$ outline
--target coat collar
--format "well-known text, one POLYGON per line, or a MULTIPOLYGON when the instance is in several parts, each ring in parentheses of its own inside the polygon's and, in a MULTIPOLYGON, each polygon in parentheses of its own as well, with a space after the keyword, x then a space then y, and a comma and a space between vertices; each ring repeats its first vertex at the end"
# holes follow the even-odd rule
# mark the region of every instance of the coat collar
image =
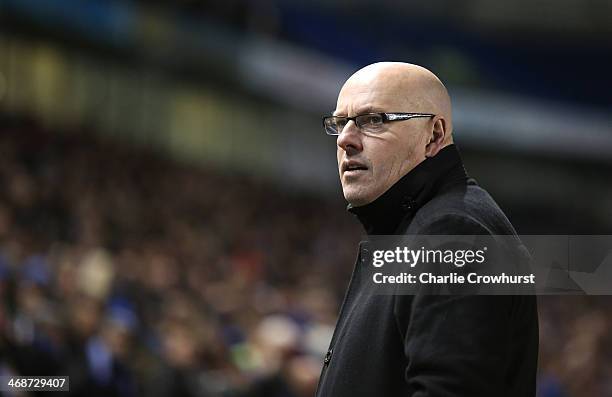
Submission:
POLYGON ((364 227, 368 235, 375 235, 394 234, 399 225, 408 216, 412 219, 417 211, 438 192, 458 183, 467 183, 467 175, 457 147, 453 144, 441 149, 436 156, 426 159, 420 163, 416 167, 401 178, 382 195, 372 202, 363 206, 355 207, 349 204, 347 210, 357 216, 364 227))

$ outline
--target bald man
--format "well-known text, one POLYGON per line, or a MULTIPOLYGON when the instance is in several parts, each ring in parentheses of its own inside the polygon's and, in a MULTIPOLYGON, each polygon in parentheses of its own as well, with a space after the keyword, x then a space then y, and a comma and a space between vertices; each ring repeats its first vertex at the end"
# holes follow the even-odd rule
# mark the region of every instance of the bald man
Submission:
MULTIPOLYGON (((538 322, 535 296, 415 295, 381 295, 362 275, 362 260, 366 255, 361 248, 323 366, 317 393, 319 397, 398 396, 425 397, 534 396, 538 353, 538 322)), ((447 90, 439 79, 427 69, 413 64, 386 62, 367 66, 353 74, 341 88, 334 113, 323 118, 325 132, 337 137, 337 157, 340 180, 349 211, 358 217, 368 235, 510 235, 518 241, 514 228, 490 195, 467 176, 459 152, 454 144, 451 104, 447 90)))

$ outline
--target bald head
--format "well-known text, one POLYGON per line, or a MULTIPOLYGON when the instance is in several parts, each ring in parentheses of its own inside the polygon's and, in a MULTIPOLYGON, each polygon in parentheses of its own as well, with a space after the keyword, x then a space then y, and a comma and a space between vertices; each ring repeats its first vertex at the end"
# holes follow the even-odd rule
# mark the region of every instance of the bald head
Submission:
POLYGON ((439 79, 430 71, 420 66, 406 63, 392 62, 382 62, 366 66, 353 74, 345 83, 340 91, 334 116, 352 117, 369 113, 426 113, 434 116, 385 121, 382 128, 375 130, 357 127, 353 121, 348 121, 337 137, 337 155, 340 177, 345 197, 350 203, 357 206, 366 204, 376 199, 403 176, 428 157, 434 157, 444 147, 452 144, 452 122, 451 103, 447 90, 439 79))
POLYGON ((446 124, 447 144, 452 143, 452 118, 451 101, 447 89, 438 77, 426 68, 414 64, 398 62, 379 62, 367 66, 354 73, 345 83, 341 91, 356 85, 367 87, 371 91, 386 97, 389 102, 394 102, 399 106, 404 106, 397 109, 388 109, 389 112, 407 112, 432 113, 443 118, 446 124))

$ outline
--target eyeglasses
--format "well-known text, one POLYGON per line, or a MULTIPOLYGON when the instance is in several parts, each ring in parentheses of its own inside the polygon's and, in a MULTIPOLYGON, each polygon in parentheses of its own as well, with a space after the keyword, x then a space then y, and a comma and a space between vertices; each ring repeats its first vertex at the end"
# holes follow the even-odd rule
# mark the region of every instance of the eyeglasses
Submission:
POLYGON ((323 125, 326 133, 329 135, 335 136, 340 134, 348 122, 352 120, 361 131, 372 133, 377 133, 383 131, 383 125, 388 122, 408 120, 414 118, 432 118, 436 115, 427 113, 368 113, 366 114, 359 115, 352 117, 330 116, 323 117, 323 125))

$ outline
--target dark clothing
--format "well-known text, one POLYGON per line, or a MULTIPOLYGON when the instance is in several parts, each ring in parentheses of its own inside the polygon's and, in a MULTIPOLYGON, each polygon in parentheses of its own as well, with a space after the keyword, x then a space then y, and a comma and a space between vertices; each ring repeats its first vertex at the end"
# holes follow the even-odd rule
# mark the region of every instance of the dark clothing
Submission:
MULTIPOLYGON (((417 295, 376 295, 372 283, 361 282, 362 267, 360 250, 322 372, 317 393, 319 397, 399 396, 424 397, 504 397, 535 397, 538 344, 538 322, 535 296, 417 295)), ((514 228, 488 193, 467 176, 457 149, 452 145, 441 150, 435 157, 427 159, 412 170, 375 201, 365 206, 348 208, 361 220, 368 234, 421 235, 516 235, 514 228)))

